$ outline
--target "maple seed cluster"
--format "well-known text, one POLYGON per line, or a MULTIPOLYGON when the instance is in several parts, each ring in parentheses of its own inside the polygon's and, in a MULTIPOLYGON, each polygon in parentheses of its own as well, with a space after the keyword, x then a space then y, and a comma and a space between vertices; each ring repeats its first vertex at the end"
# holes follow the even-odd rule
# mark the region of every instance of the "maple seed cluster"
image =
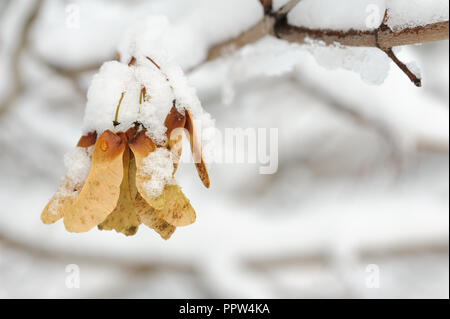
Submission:
MULTIPOLYGON (((201 153, 201 149, 190 111, 185 108, 180 111, 174 100, 173 105, 164 122, 166 129, 167 141, 165 145, 156 145, 146 132, 148 131, 142 124, 137 122, 125 132, 115 132, 106 130, 99 135, 96 130, 81 137, 77 145, 78 149, 84 149, 90 158, 91 165, 86 179, 83 183, 73 184, 64 179, 58 191, 52 198, 42 212, 41 219, 45 224, 51 224, 62 218, 67 231, 77 233, 87 232, 96 226, 101 230, 114 230, 129 236, 135 234, 142 223, 153 229, 164 239, 169 239, 177 227, 186 226, 195 222, 196 214, 189 201, 176 183, 173 177, 177 169, 182 150, 182 131, 188 137, 196 168, 202 182, 208 189, 210 184, 208 173, 201 153), (171 174, 172 180, 164 185, 161 193, 156 196, 148 192, 146 186, 154 177, 145 173, 146 160, 158 152, 168 154, 173 168, 171 174)), ((117 116, 124 93, 122 93, 113 123, 114 127, 119 124, 117 116)), ((145 97, 145 87, 142 95, 145 97)))

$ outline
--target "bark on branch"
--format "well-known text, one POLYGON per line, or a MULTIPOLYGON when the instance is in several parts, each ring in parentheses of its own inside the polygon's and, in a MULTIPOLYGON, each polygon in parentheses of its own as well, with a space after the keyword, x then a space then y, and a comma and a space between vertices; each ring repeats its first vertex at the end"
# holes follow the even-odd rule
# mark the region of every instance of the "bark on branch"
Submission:
POLYGON ((318 30, 299 27, 286 24, 278 24, 274 29, 275 36, 293 43, 297 43, 301 44, 305 43, 306 39, 319 40, 330 46, 335 43, 347 46, 372 47, 379 47, 382 49, 388 49, 397 46, 401 46, 449 39, 449 21, 434 23, 419 27, 409 28, 396 32, 388 28, 382 28, 375 31, 358 31, 352 30, 345 32, 341 31, 323 30, 318 30))
POLYGON ((449 36, 449 21, 440 22, 434 23, 419 27, 405 29, 397 32, 387 29, 372 31, 361 31, 351 30, 346 32, 340 31, 312 29, 301 27, 293 26, 286 23, 276 23, 276 19, 272 16, 266 16, 263 20, 247 31, 237 37, 215 45, 210 50, 207 60, 211 60, 223 55, 234 51, 244 46, 255 42, 267 35, 274 35, 279 38, 292 43, 304 44, 307 39, 321 41, 328 45, 338 43, 345 46, 370 47, 375 47, 379 46, 382 49, 388 49, 396 46, 400 46, 444 40, 448 40, 449 36))

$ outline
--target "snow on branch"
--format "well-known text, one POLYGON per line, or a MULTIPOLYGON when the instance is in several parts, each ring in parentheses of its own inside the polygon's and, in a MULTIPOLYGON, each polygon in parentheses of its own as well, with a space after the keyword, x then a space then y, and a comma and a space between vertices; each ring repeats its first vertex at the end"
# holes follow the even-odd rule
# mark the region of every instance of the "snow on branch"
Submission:
MULTIPOLYGON (((272 1, 260 0, 265 12, 264 18, 255 25, 235 38, 216 44, 210 48, 207 61, 220 57, 257 41, 266 36, 271 35, 291 43, 303 44, 315 41, 331 46, 335 45, 355 47, 377 47, 387 54, 390 59, 405 73, 416 86, 421 86, 421 80, 417 72, 409 67, 398 59, 393 52, 392 47, 444 40, 449 39, 449 26, 448 15, 442 14, 446 21, 436 21, 436 14, 429 19, 430 23, 425 23, 424 19, 414 18, 415 24, 409 21, 403 12, 400 16, 398 12, 392 12, 386 8, 384 16, 377 27, 356 29, 351 25, 347 30, 321 27, 313 28, 289 23, 287 16, 294 10, 298 13, 298 5, 302 0, 291 0, 279 9, 275 11, 267 11, 274 6, 272 1), (404 22, 401 26, 396 23, 404 22)), ((321 4, 317 3, 315 9, 322 8, 324 0, 321 4)), ((293 21, 305 22, 297 16, 293 21)), ((438 5, 436 10, 442 10, 438 5)))
POLYGON ((262 20, 248 30, 237 37, 215 45, 210 48, 207 61, 212 60, 226 54, 236 50, 246 45, 257 41, 267 35, 274 34, 274 29, 277 22, 285 19, 287 14, 301 1, 299 0, 291 0, 279 9, 273 12, 273 4, 271 0, 260 0, 264 10, 265 14, 262 20))

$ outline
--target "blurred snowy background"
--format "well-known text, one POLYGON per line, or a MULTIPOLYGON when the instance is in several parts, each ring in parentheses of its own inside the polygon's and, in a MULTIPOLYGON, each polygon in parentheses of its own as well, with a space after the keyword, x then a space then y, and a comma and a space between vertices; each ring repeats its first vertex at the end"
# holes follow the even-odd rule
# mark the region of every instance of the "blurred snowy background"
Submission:
POLYGON ((261 19, 263 13, 258 1, 163 0, 65 1, 0 0, 0 216, 0 298, 98 297, 179 298, 263 297, 288 298, 385 298, 449 297, 449 56, 448 41, 401 48, 398 56, 404 61, 416 61, 422 70, 424 88, 416 88, 399 69, 374 52, 293 46, 268 37, 232 55, 201 64, 209 45, 236 35, 261 19), (80 235, 66 233, 62 221, 47 227, 39 219, 41 211, 58 186, 65 171, 63 157, 79 139, 87 89, 92 77, 102 62, 113 59, 123 32, 136 21, 154 14, 165 14, 174 25, 173 50, 197 90, 204 107, 216 120, 217 128, 279 128, 279 169, 275 175, 260 175, 256 164, 215 164, 210 168, 211 190, 203 189, 192 165, 183 164, 177 174, 179 183, 197 211, 198 220, 193 226, 178 229, 169 241, 164 241, 154 232, 142 227, 136 236, 128 238, 116 233, 96 230, 80 235), (80 266, 80 289, 66 288, 66 267, 69 263, 80 266), (371 85, 381 77, 386 77, 382 85, 371 85))

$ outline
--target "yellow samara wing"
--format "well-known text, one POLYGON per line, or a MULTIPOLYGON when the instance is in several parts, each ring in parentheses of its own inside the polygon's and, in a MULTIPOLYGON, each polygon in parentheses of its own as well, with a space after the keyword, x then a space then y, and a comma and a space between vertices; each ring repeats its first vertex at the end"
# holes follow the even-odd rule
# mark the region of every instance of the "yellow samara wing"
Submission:
POLYGON ((189 225, 195 222, 196 218, 196 214, 188 199, 185 196, 178 185, 166 185, 164 189, 165 201, 166 199, 165 207, 161 210, 158 211, 159 216, 170 224, 178 227, 185 226, 189 225))
POLYGON ((64 219, 64 224, 67 231, 79 233, 88 231, 102 222, 113 211, 117 204, 120 193, 120 187, 123 177, 123 155, 126 145, 126 140, 107 129, 99 138, 95 144, 92 156, 91 168, 87 179, 80 193, 69 210, 65 212, 64 219))
POLYGON ((135 159, 137 169, 136 178, 136 187, 141 196, 146 200, 149 205, 155 209, 159 210, 163 208, 165 203, 164 197, 164 193, 158 197, 154 197, 148 196, 143 185, 147 181, 149 180, 149 177, 143 177, 140 172, 142 165, 143 159, 147 157, 150 153, 156 150, 156 146, 153 142, 150 137, 145 134, 145 130, 141 130, 134 138, 129 141, 129 147, 133 152, 135 159))
POLYGON ((168 138, 168 148, 174 156, 174 173, 177 171, 178 163, 182 153, 182 136, 186 121, 186 117, 180 113, 179 113, 177 109, 174 105, 167 116, 164 123, 167 129, 166 134, 168 138))
MULTIPOLYGON (((83 185, 71 186, 69 181, 65 178, 58 189, 57 193, 54 195, 44 209, 41 215, 41 221, 45 224, 52 224, 59 220, 59 219, 63 218, 65 212, 71 207, 83 185)), ((87 148, 95 144, 97 137, 97 132, 91 132, 86 135, 82 136, 77 144, 77 147, 87 148)))
POLYGON ((76 196, 68 195, 63 194, 70 194, 71 191, 68 186, 67 181, 63 181, 56 194, 54 195, 46 206, 41 214, 41 221, 45 224, 52 224, 59 220, 59 219, 63 218, 64 214, 71 206, 76 198, 76 196))
POLYGON ((168 223, 163 219, 161 218, 156 210, 148 204, 146 200, 142 198, 140 194, 137 194, 135 204, 136 212, 139 217, 140 221, 148 227, 155 230, 165 240, 169 239, 174 232, 176 228, 172 225, 168 223))
POLYGON ((130 169, 131 163, 134 162, 134 158, 130 159, 131 152, 127 146, 123 155, 123 177, 120 189, 120 195, 115 210, 97 227, 101 230, 114 230, 128 236, 132 236, 137 232, 140 222, 135 211, 134 201, 136 194, 133 190, 134 189, 131 185, 136 183, 134 179, 130 180, 129 172, 133 174, 133 169, 130 169))
POLYGON ((185 109, 186 116, 186 120, 185 127, 189 134, 189 138, 190 142, 191 150, 196 168, 199 176, 202 182, 207 189, 210 185, 210 180, 202 155, 201 150, 201 146, 198 139, 194 126, 194 122, 190 113, 189 110, 185 109))

